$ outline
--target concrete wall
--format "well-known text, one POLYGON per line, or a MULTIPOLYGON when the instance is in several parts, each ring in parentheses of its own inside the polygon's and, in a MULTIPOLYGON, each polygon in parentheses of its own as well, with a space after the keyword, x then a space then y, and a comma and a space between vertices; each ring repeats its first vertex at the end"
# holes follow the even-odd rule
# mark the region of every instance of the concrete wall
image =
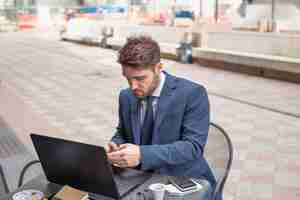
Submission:
POLYGON ((36 0, 36 4, 39 5, 46 5, 52 7, 68 6, 74 6, 78 5, 78 1, 76 0, 36 0))
POLYGON ((10 8, 14 6, 14 0, 0 0, 0 9, 10 8))
MULTIPOLYGON (((241 17, 238 11, 240 6, 236 4, 231 6, 227 11, 226 15, 233 24, 234 27, 256 27, 259 20, 271 20, 271 0, 256 0, 253 4, 249 4, 246 8, 246 17, 241 17)), ((274 16, 277 23, 281 29, 288 30, 300 30, 300 1, 298 0, 276 0, 275 5, 274 16)))
POLYGON ((272 33, 267 33, 245 32, 234 31, 232 32, 208 32, 207 35, 206 42, 204 47, 216 49, 220 49, 234 51, 252 53, 282 56, 297 58, 300 58, 300 35, 292 35, 272 33))
MULTIPOLYGON (((74 0, 36 0, 36 4, 41 5, 45 5, 53 7, 68 6, 73 6, 78 5, 78 1, 74 0)), ((12 8, 15 6, 14 2, 16 1, 14 0, 0 0, 0 9, 8 8, 12 8)), ((17 0, 17 5, 22 5, 26 6, 31 5, 30 0, 17 0)))

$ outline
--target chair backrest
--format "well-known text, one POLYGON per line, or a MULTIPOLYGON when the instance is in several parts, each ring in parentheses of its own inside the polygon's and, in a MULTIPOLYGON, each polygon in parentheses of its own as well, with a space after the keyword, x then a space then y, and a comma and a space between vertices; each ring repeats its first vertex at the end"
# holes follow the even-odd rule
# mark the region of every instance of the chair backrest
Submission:
POLYGON ((8 187, 4 173, 2 169, 2 167, 0 164, 0 197, 5 194, 8 193, 9 193, 9 191, 8 187))
MULTIPOLYGON (((1 129, 0 134, 0 159, 1 167, 0 184, 5 180, 7 186, 10 191, 17 189, 18 177, 17 175, 21 172, 25 164, 32 160, 38 158, 33 153, 18 137, 14 130, 12 129, 6 124, 1 128, 1 118, 0 116, 0 127, 1 129), (3 178, 5 174, 5 179, 3 178)), ((32 169, 27 173, 25 182, 37 176, 43 172, 40 167, 35 170, 32 169)))
MULTIPOLYGON (((31 168, 35 167, 37 167, 33 165, 37 164, 41 162, 38 160, 34 160, 29 162, 23 167, 23 168, 20 174, 18 182, 18 187, 21 187, 23 185, 24 179, 26 179, 25 175, 27 171, 31 168)), ((36 172, 37 171, 41 171, 39 170, 35 170, 37 169, 33 170, 36 172)), ((32 178, 31 176, 30 178, 32 178)), ((39 167, 40 169, 40 166, 39 167)))
POLYGON ((233 147, 230 139, 228 135, 221 126, 218 125, 213 123, 210 123, 210 125, 207 144, 206 144, 204 152, 204 156, 208 162, 212 170, 217 181, 217 184, 214 191, 213 190, 212 200, 218 199, 217 198, 217 196, 222 195, 224 185, 226 181, 228 174, 230 170, 233 157, 233 147))

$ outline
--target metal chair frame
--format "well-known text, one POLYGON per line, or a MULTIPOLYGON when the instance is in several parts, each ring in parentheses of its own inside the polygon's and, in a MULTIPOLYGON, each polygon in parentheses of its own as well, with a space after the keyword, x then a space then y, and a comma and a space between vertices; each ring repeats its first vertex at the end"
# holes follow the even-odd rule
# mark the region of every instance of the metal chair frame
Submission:
POLYGON ((222 133, 227 143, 229 152, 228 151, 229 155, 227 156, 229 156, 227 164, 226 163, 225 173, 221 176, 217 182, 217 183, 212 195, 212 200, 216 200, 219 193, 222 194, 223 194, 223 189, 228 176, 229 172, 231 168, 233 157, 233 146, 231 140, 229 136, 222 127, 212 122, 210 122, 210 126, 211 126, 219 130, 220 133, 222 133))
POLYGON ((40 163, 40 161, 38 160, 34 160, 32 161, 31 161, 25 165, 20 174, 19 180, 18 183, 18 187, 21 187, 23 185, 24 177, 26 172, 29 168, 30 167, 35 164, 40 163))
POLYGON ((0 167, 0 177, 3 183, 4 187, 4 191, 7 193, 9 193, 9 190, 8 185, 4 174, 1 164, 0 167))
MULTIPOLYGON (((220 126, 212 122, 210 122, 210 126, 211 126, 219 130, 219 131, 224 137, 226 141, 228 146, 228 151, 229 155, 228 161, 226 165, 225 172, 219 179, 217 182, 216 186, 212 194, 212 200, 216 200, 218 193, 222 194, 224 186, 226 182, 229 172, 231 168, 233 157, 233 146, 231 140, 229 136, 224 129, 220 126)), ((33 160, 25 165, 20 174, 19 180, 18 183, 18 187, 22 186, 23 185, 24 177, 26 172, 31 166, 41 162, 38 160, 33 160)), ((0 175, 3 180, 3 181, 5 188, 6 191, 9 192, 5 178, 1 166, 0 167, 0 175)))

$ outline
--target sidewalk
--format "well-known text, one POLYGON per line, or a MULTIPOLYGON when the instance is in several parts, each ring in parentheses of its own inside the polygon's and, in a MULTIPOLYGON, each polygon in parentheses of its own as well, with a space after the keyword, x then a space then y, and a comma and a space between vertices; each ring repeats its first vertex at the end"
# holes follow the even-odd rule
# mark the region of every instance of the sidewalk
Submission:
MULTIPOLYGON (((283 199, 296 200, 300 198, 300 146, 297 141, 300 141, 300 85, 296 84, 250 76, 215 69, 200 67, 196 65, 187 65, 165 60, 163 62, 166 70, 171 73, 191 79, 205 85, 208 89, 212 113, 212 121, 222 126, 229 134, 232 139, 235 151, 234 155, 233 168, 225 188, 225 200, 251 200, 249 199, 268 200, 279 200, 283 199)), ((1 46, 0 77, 5 87, 11 91, 34 113, 60 133, 53 134, 93 144, 104 145, 113 134, 117 121, 118 92, 127 86, 126 80, 121 76, 120 66, 115 62, 117 55, 114 51, 57 41, 54 37, 47 38, 42 35, 29 34, 24 33, 0 34, 1 46)), ((22 124, 22 129, 19 124, 14 124, 14 117, 19 114, 12 103, 8 102, 3 106, 3 98, 0 96, 0 116, 20 135, 28 137, 29 128, 32 124, 22 124), (7 107, 13 114, 8 115, 3 111, 2 107, 7 107)))

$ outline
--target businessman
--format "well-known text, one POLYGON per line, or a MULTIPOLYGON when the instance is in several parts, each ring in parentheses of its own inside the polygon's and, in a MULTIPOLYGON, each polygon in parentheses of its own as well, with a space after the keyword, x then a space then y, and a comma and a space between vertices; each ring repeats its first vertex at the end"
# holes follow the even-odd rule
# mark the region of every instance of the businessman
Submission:
POLYGON ((206 178, 214 188, 216 181, 203 155, 204 148, 207 140, 209 125, 209 103, 207 93, 204 87, 198 84, 185 79, 173 76, 162 70, 162 66, 160 60, 160 49, 158 43, 149 37, 143 36, 135 37, 129 38, 126 43, 119 52, 118 61, 122 67, 122 73, 129 83, 129 88, 121 91, 119 97, 119 122, 116 132, 108 146, 107 152, 108 158, 113 165, 123 168, 128 167, 154 171, 162 174, 178 176, 187 176, 197 178, 206 178))

